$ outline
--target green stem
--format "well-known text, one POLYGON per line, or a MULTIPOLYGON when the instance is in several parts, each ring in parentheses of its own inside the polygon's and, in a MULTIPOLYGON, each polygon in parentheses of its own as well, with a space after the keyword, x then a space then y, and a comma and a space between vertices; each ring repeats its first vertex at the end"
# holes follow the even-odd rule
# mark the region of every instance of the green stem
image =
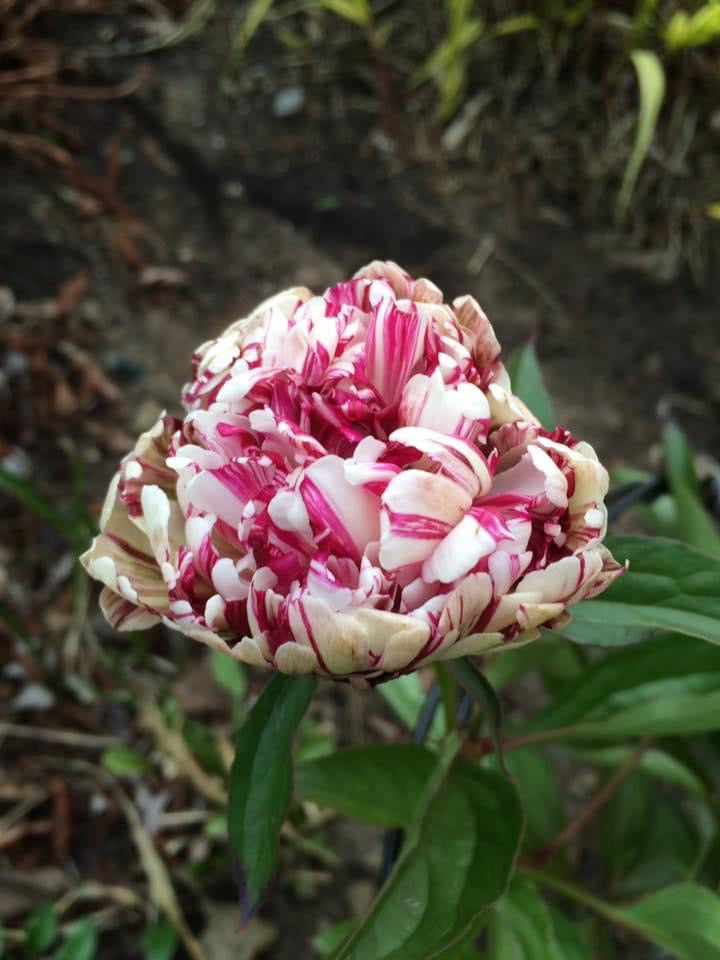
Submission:
POLYGON ((502 710, 500 702, 494 689, 485 676, 475 668, 469 658, 462 658, 449 662, 449 668, 463 688, 477 701, 487 717, 490 731, 489 741, 492 745, 502 773, 509 779, 510 777, 504 763, 503 752, 503 744, 500 739, 500 732, 502 724, 502 710))
POLYGON ((568 898, 586 907, 607 921, 621 926, 630 932, 648 941, 648 932, 628 918, 622 908, 617 908, 568 882, 523 863, 518 865, 517 872, 538 884, 547 887, 568 898))
POLYGON ((616 921, 617 919, 614 909, 610 905, 568 882, 530 866, 523 864, 519 864, 516 871, 539 885, 548 887, 565 896, 582 904, 606 919, 616 921))
POLYGON ((457 728, 457 718, 458 706, 456 688, 452 678, 445 666, 439 662, 435 662, 433 665, 437 683, 440 691, 441 700, 446 723, 446 729, 449 731, 457 728))

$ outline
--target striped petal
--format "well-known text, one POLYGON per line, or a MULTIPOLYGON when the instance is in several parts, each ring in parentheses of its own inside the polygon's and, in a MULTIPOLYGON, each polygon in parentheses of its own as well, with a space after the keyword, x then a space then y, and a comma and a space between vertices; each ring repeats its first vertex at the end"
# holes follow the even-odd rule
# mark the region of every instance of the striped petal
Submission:
POLYGON ((471 502, 471 498, 463 488, 442 475, 429 473, 419 470, 406 470, 397 475, 390 483, 382 497, 382 521, 379 559, 384 570, 392 570, 426 560, 438 544, 461 519, 471 502))
POLYGON ((385 403, 392 404, 400 397, 405 383, 414 372, 422 356, 426 324, 424 318, 411 303, 408 309, 402 309, 391 297, 383 296, 373 307, 372 318, 367 332, 366 351, 366 373, 369 380, 375 387, 385 403))

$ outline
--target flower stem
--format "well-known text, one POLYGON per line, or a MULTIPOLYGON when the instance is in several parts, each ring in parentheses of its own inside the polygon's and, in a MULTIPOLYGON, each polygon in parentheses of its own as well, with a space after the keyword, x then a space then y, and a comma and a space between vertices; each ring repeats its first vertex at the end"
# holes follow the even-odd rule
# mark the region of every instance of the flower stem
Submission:
POLYGON ((618 917, 613 907, 607 903, 566 881, 521 862, 517 868, 517 873, 533 881, 539 885, 547 887, 587 907, 604 918, 614 922, 618 921, 618 917))

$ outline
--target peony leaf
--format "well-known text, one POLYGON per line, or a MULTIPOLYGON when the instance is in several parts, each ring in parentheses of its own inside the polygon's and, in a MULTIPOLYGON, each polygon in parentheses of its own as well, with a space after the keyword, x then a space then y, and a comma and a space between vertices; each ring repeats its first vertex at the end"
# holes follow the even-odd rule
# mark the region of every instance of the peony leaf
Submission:
MULTIPOLYGON (((587 906, 611 924, 616 924, 668 951, 678 960, 720 960, 720 897, 708 888, 689 882, 675 884, 649 895, 627 907, 618 907, 597 898, 559 878, 526 866, 521 869, 524 875, 587 906)), ((562 954, 563 958, 581 960, 585 955, 576 951, 562 954)), ((556 924, 556 930, 560 930, 562 924, 556 924)))
POLYGON ((292 783, 292 767, 291 748, 296 729, 310 702, 317 683, 310 677, 294 677, 277 674, 268 682, 237 735, 235 757, 230 776, 230 790, 228 824, 231 846, 238 860, 246 888, 244 914, 249 916, 270 879, 276 863, 278 836, 289 806, 292 783))
POLYGON ((242 701, 246 696, 248 684, 245 668, 243 663, 217 650, 212 650, 210 654, 210 664, 212 673, 217 683, 227 691, 237 701, 242 701))
POLYGON ((508 891, 494 908, 488 931, 488 960, 534 960, 541 957, 545 960, 567 960, 567 955, 561 952, 549 906, 532 882, 522 877, 514 877, 508 891))
POLYGON ((577 925, 570 920, 565 913, 551 904, 549 908, 556 939, 562 960, 594 960, 596 955, 588 945, 577 925))
MULTIPOLYGON (((697 820, 685 799, 681 801, 669 791, 658 789, 658 784, 643 772, 635 770, 624 781, 600 811, 594 827, 603 868, 604 883, 619 899, 626 899, 658 890, 670 884, 688 880, 701 861, 706 845, 706 831, 697 820)), ((708 828, 711 843, 716 830, 710 814, 708 828)))
POLYGON ((640 900, 631 907, 611 909, 614 919, 628 926, 642 936, 668 951, 681 960, 720 960, 720 897, 711 890, 693 883, 680 883, 665 888, 640 900))
POLYGON ((339 16, 361 27, 368 27, 371 22, 371 11, 368 0, 320 0, 320 4, 327 9, 339 16))
POLYGON ((677 528, 675 532, 676 536, 691 545, 716 557, 720 557, 720 538, 713 519, 706 511, 700 498, 700 488, 693 461, 692 451, 682 430, 675 423, 669 422, 663 432, 663 440, 665 467, 671 493, 676 501, 677 528))
POLYGON ((91 918, 85 918, 74 924, 68 932, 60 948, 54 955, 53 960, 93 960, 97 954, 98 940, 98 930, 91 918))
POLYGON ((101 758, 102 766, 113 775, 119 777, 137 778, 148 772, 149 766, 147 759, 137 751, 131 748, 121 746, 110 748, 104 751, 101 758))
POLYGON ((348 937, 357 924, 356 918, 350 918, 327 927, 315 936, 312 941, 312 945, 319 955, 323 958, 330 957, 348 937))
POLYGON ((522 832, 522 812, 514 786, 497 774, 462 762, 457 758, 461 740, 454 734, 447 741, 421 797, 395 869, 369 911, 333 960, 422 960, 442 954, 474 926, 480 915, 503 894, 512 872, 522 832))
POLYGON ((295 775, 295 788, 298 798, 336 809, 346 815, 370 824, 388 828, 406 826, 415 814, 419 797, 434 768, 434 755, 426 748, 410 744, 402 745, 387 744, 343 750, 297 765, 295 775))
MULTIPOLYGON (((509 750, 504 757, 505 766, 517 788, 521 803, 525 811, 526 823, 523 842, 523 852, 534 853, 541 849, 555 836, 559 833, 566 821, 563 805, 563 798, 557 774, 550 760, 536 748, 509 750), (537 797, 542 797, 542 803, 537 802, 537 797)), ((489 757, 488 762, 495 770, 497 764, 496 757, 489 757)))
POLYGON ((57 912, 53 904, 49 902, 42 902, 30 914, 24 923, 25 941, 25 950, 30 956, 43 953, 54 940, 57 932, 58 922, 57 912))
POLYGON ((664 634, 642 644, 613 651, 594 663, 531 722, 528 728, 537 731, 555 731, 565 739, 608 739, 634 736, 687 734, 720 729, 720 649, 700 640, 675 634, 664 634))
POLYGON ((513 392, 519 396, 541 422, 546 429, 552 430, 556 424, 551 400, 544 383, 535 348, 533 342, 528 342, 525 346, 515 351, 510 358, 508 364, 508 370, 511 380, 513 392))
POLYGON ((612 646, 636 642, 656 631, 670 630, 720 644, 720 562, 683 543, 661 538, 623 537, 608 539, 607 545, 618 561, 629 560, 629 570, 597 598, 585 601, 572 608, 573 619, 561 629, 563 635, 578 643, 612 646))
POLYGON ((144 960, 172 960, 177 950, 177 932, 168 918, 164 917, 147 926, 143 932, 142 941, 144 952, 143 956, 144 960))

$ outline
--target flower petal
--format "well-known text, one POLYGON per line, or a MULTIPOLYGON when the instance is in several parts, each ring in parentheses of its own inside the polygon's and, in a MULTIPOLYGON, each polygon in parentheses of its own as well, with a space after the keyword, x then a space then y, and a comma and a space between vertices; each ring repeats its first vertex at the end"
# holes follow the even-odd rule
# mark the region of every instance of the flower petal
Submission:
POLYGON ((390 297, 384 295, 373 307, 372 318, 367 332, 366 349, 366 373, 369 380, 376 388, 385 403, 392 404, 400 397, 405 383, 412 374, 422 355, 426 325, 424 318, 412 304, 405 311, 390 297))
POLYGON ((381 566, 386 570, 392 570, 425 560, 440 542, 460 520, 470 505, 472 499, 460 486, 442 475, 409 469, 400 473, 389 484, 382 497, 382 521, 379 558, 381 566))

